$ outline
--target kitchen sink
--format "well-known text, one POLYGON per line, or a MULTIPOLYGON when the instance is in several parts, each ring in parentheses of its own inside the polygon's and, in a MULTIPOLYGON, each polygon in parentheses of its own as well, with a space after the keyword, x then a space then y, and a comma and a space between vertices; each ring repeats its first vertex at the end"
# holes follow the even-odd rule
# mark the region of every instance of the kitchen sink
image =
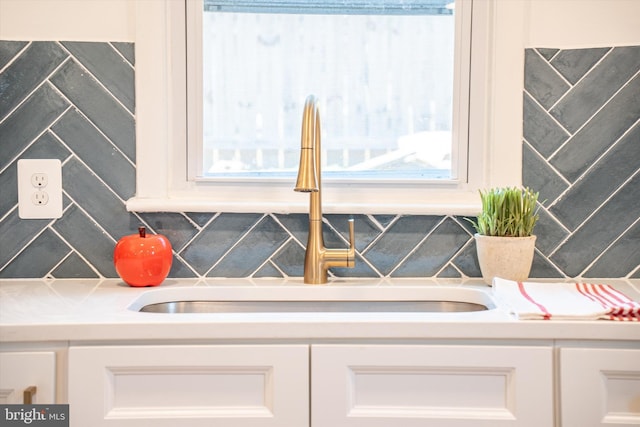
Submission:
POLYGON ((146 305, 141 308, 140 312, 161 313, 247 313, 268 312, 272 313, 285 312, 431 312, 466 312, 483 311, 489 309, 485 305, 476 303, 455 301, 171 301, 146 305))
POLYGON ((436 286, 432 287, 360 287, 356 286, 332 287, 205 287, 183 288, 147 291, 129 309, 145 313, 332 313, 446 313, 479 312, 495 309, 495 305, 490 295, 485 291, 473 288, 436 286))

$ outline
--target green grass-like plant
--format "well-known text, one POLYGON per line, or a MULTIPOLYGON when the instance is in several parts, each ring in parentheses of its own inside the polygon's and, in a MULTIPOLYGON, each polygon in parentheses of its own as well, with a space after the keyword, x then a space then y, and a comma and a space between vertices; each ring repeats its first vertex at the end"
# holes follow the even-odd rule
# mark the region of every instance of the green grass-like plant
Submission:
POLYGON ((474 227, 479 234, 490 236, 513 237, 524 237, 531 236, 535 225, 539 218, 537 204, 539 193, 527 188, 522 189, 515 187, 504 187, 481 191, 482 211, 475 220, 466 218, 474 227))

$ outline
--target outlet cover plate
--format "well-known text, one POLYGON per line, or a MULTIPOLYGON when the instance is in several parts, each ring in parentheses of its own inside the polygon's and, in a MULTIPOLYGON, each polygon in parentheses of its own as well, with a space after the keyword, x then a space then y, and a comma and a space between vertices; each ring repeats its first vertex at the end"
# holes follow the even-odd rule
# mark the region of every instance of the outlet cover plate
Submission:
POLYGON ((20 219, 53 219, 62 217, 62 186, 61 163, 59 159, 22 159, 17 162, 18 178, 18 211, 20 219), (32 177, 37 174, 43 174, 46 178, 46 185, 41 187, 33 186, 32 177), (35 197, 37 192, 46 192, 46 197, 35 197), (39 200, 46 200, 46 203, 38 203, 39 200))

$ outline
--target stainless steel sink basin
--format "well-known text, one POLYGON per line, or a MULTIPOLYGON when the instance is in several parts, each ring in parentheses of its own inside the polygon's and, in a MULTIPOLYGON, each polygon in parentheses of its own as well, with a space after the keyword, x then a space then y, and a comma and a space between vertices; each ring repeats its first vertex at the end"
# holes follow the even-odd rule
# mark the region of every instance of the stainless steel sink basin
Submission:
POLYGON ((479 303, 456 301, 171 301, 144 305, 139 312, 162 313, 270 313, 293 312, 341 312, 345 313, 354 312, 435 312, 441 313, 446 312, 472 312, 488 310, 487 306, 479 303))
POLYGON ((141 294, 128 309, 133 311, 147 313, 355 313, 461 313, 484 312, 497 308, 490 294, 484 290, 463 286, 363 286, 353 285, 351 286, 253 286, 211 286, 181 287, 152 290, 141 294))

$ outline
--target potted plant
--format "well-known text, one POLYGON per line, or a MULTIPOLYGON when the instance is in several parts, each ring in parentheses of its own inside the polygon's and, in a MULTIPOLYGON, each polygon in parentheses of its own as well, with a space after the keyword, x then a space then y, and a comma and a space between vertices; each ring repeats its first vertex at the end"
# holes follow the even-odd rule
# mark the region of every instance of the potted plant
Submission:
POLYGON ((510 280, 523 281, 527 279, 532 265, 536 237, 533 233, 534 226, 539 218, 537 204, 539 193, 534 193, 530 188, 504 187, 481 191, 482 211, 475 220, 467 218, 472 224, 476 231, 475 237, 478 260, 484 281, 488 284, 492 283, 494 277, 499 277, 510 280))

